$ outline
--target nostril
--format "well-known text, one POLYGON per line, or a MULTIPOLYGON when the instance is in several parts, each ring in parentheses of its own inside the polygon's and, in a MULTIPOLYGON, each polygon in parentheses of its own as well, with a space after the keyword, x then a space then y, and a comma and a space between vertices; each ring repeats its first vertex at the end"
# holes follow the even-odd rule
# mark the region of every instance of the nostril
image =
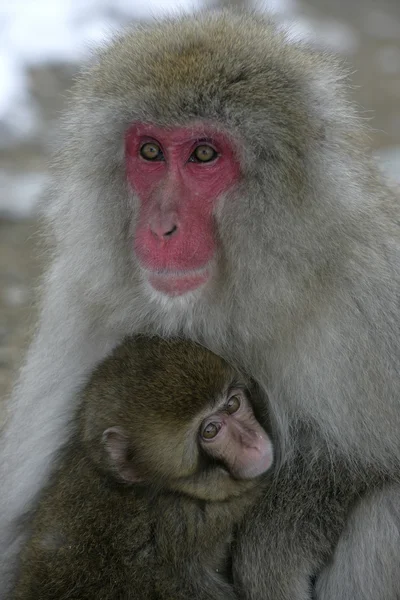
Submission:
POLYGON ((160 240, 164 240, 173 236, 178 230, 178 223, 177 219, 175 215, 171 216, 167 215, 161 217, 157 216, 151 219, 149 225, 150 225, 150 229, 153 235, 160 240))
POLYGON ((168 231, 164 233, 164 237, 169 237, 173 235, 177 230, 177 226, 175 225, 173 225, 171 229, 168 231))

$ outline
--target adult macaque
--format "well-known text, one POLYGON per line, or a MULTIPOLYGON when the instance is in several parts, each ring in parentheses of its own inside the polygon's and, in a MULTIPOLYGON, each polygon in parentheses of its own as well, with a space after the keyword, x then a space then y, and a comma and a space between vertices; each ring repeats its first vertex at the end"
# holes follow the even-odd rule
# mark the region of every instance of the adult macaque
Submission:
MULTIPOLYGON (((78 390, 92 369, 127 333, 175 334, 197 340, 249 373, 270 397, 272 418, 277 431, 282 469, 278 485, 291 489, 290 474, 299 451, 304 461, 304 476, 316 476, 315 459, 320 456, 333 474, 343 468, 356 477, 372 468, 388 481, 360 500, 350 516, 331 563, 318 574, 316 589, 318 600, 397 600, 400 589, 400 487, 398 482, 400 451, 400 250, 399 239, 400 206, 397 198, 384 184, 370 156, 364 124, 349 101, 342 72, 334 59, 286 39, 285 34, 261 16, 202 15, 163 22, 124 34, 102 52, 77 83, 56 166, 54 196, 47 213, 58 245, 46 281, 39 327, 10 406, 9 420, 2 443, 0 523, 1 584, 5 590, 8 573, 13 571, 22 538, 16 525, 48 478, 52 458, 70 434, 68 426, 78 390)), ((282 568, 266 573, 271 550, 270 522, 276 529, 275 507, 264 503, 241 538, 237 556, 245 556, 245 564, 235 563, 247 598, 308 598, 308 581, 296 580, 291 594, 281 584, 282 568)), ((288 542, 273 558, 281 566, 295 549, 288 542)), ((290 540, 290 530, 281 530, 280 540, 290 540)), ((299 513, 298 529, 308 524, 299 513)))
POLYGON ((274 458, 271 440, 256 418, 257 388, 212 353, 188 341, 168 341, 140 337, 126 342, 98 367, 84 392, 81 405, 74 420, 74 433, 63 452, 52 482, 40 501, 33 521, 31 538, 23 552, 20 578, 14 597, 19 600, 106 599, 138 598, 142 600, 235 599, 236 595, 230 581, 230 549, 235 527, 263 488, 259 476, 271 467, 274 458))

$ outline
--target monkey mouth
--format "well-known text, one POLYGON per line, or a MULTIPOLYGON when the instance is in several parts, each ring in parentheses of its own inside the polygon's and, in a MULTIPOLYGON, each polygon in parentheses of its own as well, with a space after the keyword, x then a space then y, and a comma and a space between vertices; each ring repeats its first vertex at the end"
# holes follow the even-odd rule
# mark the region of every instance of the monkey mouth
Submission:
POLYGON ((157 291, 171 297, 180 296, 197 289, 204 285, 209 280, 211 273, 210 265, 208 264, 200 269, 185 271, 166 270, 158 271, 145 271, 149 284, 157 291))

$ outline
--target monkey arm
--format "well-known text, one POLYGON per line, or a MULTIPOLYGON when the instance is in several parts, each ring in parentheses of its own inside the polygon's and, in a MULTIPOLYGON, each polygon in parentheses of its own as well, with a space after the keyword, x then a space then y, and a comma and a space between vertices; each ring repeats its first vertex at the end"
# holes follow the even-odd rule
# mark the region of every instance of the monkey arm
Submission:
MULTIPOLYGON (((310 457, 309 464, 301 458, 289 468, 284 467, 277 473, 254 510, 249 512, 240 527, 233 561, 235 584, 237 581, 245 600, 255 600, 261 597, 266 600, 312 600, 312 579, 330 559, 334 548, 343 530, 352 505, 373 481, 377 482, 372 473, 369 481, 361 475, 357 478, 342 464, 330 465, 324 460, 319 464, 310 457)), ((328 596, 330 600, 341 598, 346 596, 328 596)))
POLYGON ((398 484, 385 486, 363 497, 353 509, 346 523, 344 533, 340 538, 331 560, 323 569, 316 583, 316 600, 385 600, 399 597, 398 575, 400 570, 400 522, 399 518, 400 488, 398 484))
POLYGON ((10 413, 0 443, 0 479, 2 483, 0 487, 0 572, 1 590, 6 584, 9 567, 13 564, 20 545, 17 532, 17 520, 30 506, 47 479, 53 457, 69 435, 67 424, 73 412, 75 404, 71 400, 74 393, 82 384, 86 375, 117 341, 116 337, 109 333, 105 336, 96 331, 94 321, 89 313, 85 314, 83 306, 75 301, 78 293, 72 282, 66 280, 62 265, 55 264, 49 274, 49 283, 43 302, 39 327, 29 351, 17 385, 10 403, 10 413))
POLYGON ((157 543, 157 555, 160 560, 156 575, 156 587, 159 597, 165 600, 186 600, 191 597, 201 600, 208 600, 212 598, 216 600, 235 600, 239 598, 231 584, 230 568, 230 550, 234 523, 238 522, 253 496, 236 497, 232 502, 199 502, 189 497, 166 494, 159 497, 156 503, 151 504, 157 515, 163 514, 163 519, 155 518, 156 528, 153 536, 157 543))

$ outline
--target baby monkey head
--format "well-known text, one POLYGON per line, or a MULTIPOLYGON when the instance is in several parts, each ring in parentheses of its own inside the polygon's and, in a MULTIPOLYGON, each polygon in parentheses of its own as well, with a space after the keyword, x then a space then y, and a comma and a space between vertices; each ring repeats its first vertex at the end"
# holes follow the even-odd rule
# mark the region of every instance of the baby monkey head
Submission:
POLYGON ((96 462, 123 482, 179 491, 206 500, 221 500, 237 495, 254 486, 254 481, 273 464, 273 449, 271 440, 255 415, 259 404, 257 387, 213 353, 189 341, 140 337, 127 339, 114 353, 99 366, 86 388, 82 410, 83 438, 96 462))

